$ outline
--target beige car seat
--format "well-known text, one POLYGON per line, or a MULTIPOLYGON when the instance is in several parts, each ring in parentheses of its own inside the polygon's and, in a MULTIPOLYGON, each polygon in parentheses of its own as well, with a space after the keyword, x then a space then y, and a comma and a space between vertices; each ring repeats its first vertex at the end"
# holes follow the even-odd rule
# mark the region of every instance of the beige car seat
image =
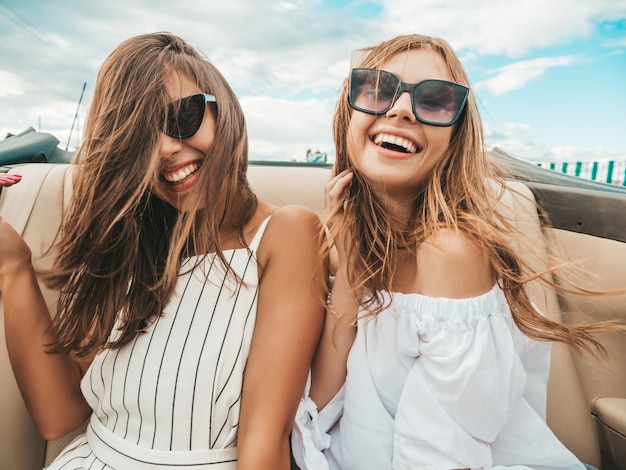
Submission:
MULTIPOLYGON (((30 164, 17 167, 12 171, 23 175, 23 181, 14 187, 3 189, 0 195, 0 216, 10 223, 25 239, 32 251, 34 266, 38 269, 45 269, 51 266, 53 259, 53 254, 50 249, 58 232, 63 212, 71 193, 71 172, 68 165, 44 164, 30 164)), ((0 413, 2 420, 0 427, 0 469, 22 470, 41 469, 45 461, 46 449, 56 455, 70 438, 63 439, 55 447, 55 442, 47 443, 40 436, 29 416, 13 377, 4 339, 4 320, 0 326, 2 340, 0 344, 0 372, 2 379, 0 390, 0 413)), ((43 294, 53 315, 56 310, 55 304, 58 294, 41 284, 43 294)), ((0 301, 0 316, 3 316, 3 307, 0 301)))
MULTIPOLYGON (((45 269, 51 265, 53 254, 50 249, 58 232, 63 211, 71 194, 71 182, 72 166, 68 164, 30 164, 17 167, 12 171, 23 175, 22 183, 4 189, 0 195, 0 215, 12 224, 22 234, 31 248, 36 269, 45 269)), ((562 442, 585 462, 599 466, 598 446, 591 417, 569 349, 557 344, 553 349, 548 401, 548 422, 562 442)), ((0 387, 0 469, 23 470, 39 469, 54 458, 72 436, 48 443, 42 440, 34 426, 24 405, 13 377, 4 341, 0 341, 0 373, 3 381, 0 387)), ((260 198, 277 205, 301 204, 323 214, 323 188, 331 171, 326 168, 311 168, 255 165, 249 168, 249 180, 260 198)), ((545 246, 541 225, 535 209, 533 196, 529 189, 520 182, 511 185, 519 194, 509 191, 502 198, 503 202, 516 212, 515 223, 519 224, 537 246, 545 246)), ((529 287, 532 299, 540 309, 559 319, 560 309, 555 293, 541 285, 536 284, 529 287)), ((53 315, 55 311, 56 293, 42 286, 44 294, 53 315)), ((4 335, 3 322, 0 326, 2 339, 4 335)), ((0 316, 2 316, 2 306, 0 301, 0 316)))

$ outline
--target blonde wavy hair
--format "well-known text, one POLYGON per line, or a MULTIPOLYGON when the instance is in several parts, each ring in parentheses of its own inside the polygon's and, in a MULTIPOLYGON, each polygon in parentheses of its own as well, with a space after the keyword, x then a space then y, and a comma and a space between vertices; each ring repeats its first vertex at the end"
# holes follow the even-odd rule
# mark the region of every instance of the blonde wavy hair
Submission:
MULTIPOLYGON (((394 277, 395 253, 398 247, 415 247, 441 229, 458 230, 486 252, 510 306, 514 321, 523 333, 538 340, 559 341, 587 351, 603 351, 602 345, 591 335, 595 331, 620 329, 610 321, 581 326, 570 326, 550 320, 534 308, 524 288, 528 281, 539 280, 560 291, 589 292, 581 289, 559 286, 546 276, 526 264, 513 246, 519 245, 532 249, 505 215, 499 198, 506 187, 505 176, 488 158, 485 150, 482 124, 474 93, 470 94, 463 114, 455 124, 447 151, 415 194, 410 224, 406 225, 394 220, 358 169, 348 151, 348 129, 353 111, 348 102, 349 82, 344 79, 334 116, 333 131, 336 150, 335 175, 349 168, 354 174, 346 198, 330 211, 327 222, 331 240, 344 240, 347 248, 347 272, 348 280, 363 309, 370 315, 375 315, 385 308, 383 291, 391 291, 394 277)), ((415 34, 399 36, 374 46, 357 51, 351 67, 377 68, 395 54, 412 50, 428 49, 441 56, 453 81, 471 88, 470 80, 455 52, 444 39, 415 34)), ((557 271, 557 265, 552 262, 552 271, 557 271)))
POLYGON ((84 140, 75 157, 77 165, 72 199, 64 220, 55 264, 46 277, 48 284, 61 290, 58 312, 53 324, 58 339, 51 350, 86 355, 105 347, 118 348, 129 342, 159 314, 173 293, 183 258, 215 252, 229 271, 219 240, 219 231, 228 223, 228 229, 237 231, 244 247, 243 227, 256 210, 257 201, 247 181, 248 141, 245 120, 239 103, 232 89, 214 65, 184 40, 166 31, 132 37, 121 44, 108 56, 99 72, 85 130, 84 140), (198 183, 194 185, 191 206, 182 213, 151 194, 151 183, 158 173, 160 164, 159 145, 160 134, 164 128, 168 101, 167 84, 178 76, 187 77, 205 92, 215 95, 217 103, 206 109, 216 117, 215 139, 198 173, 198 183))

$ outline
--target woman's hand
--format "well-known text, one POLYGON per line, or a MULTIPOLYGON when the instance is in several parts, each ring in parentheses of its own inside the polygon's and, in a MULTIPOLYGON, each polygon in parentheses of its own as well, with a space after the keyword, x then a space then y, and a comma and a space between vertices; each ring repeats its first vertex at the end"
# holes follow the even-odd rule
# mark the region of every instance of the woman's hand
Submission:
POLYGON ((330 178, 324 189, 324 203, 327 214, 329 214, 342 200, 342 195, 353 179, 353 172, 349 168, 330 178))
MULTIPOLYGON (((3 282, 8 274, 10 276, 13 270, 25 267, 30 267, 31 255, 31 251, 22 238, 7 222, 0 218, 0 293, 2 289, 3 282)), ((0 188, 11 186, 21 181, 22 176, 17 174, 0 174, 0 188)))
POLYGON ((0 174, 0 187, 7 187, 17 183, 22 180, 22 176, 17 174, 0 174))
MULTIPOLYGON (((332 177, 326 185, 324 189, 324 202, 326 214, 326 221, 327 225, 333 222, 328 218, 334 211, 340 203, 343 203, 345 191, 349 186, 353 178, 353 172, 347 169, 332 177)), ((345 251, 341 240, 332 240, 333 247, 329 254, 329 274, 334 276, 337 272, 341 263, 345 261, 345 251)), ((332 235, 328 233, 329 237, 332 235)))

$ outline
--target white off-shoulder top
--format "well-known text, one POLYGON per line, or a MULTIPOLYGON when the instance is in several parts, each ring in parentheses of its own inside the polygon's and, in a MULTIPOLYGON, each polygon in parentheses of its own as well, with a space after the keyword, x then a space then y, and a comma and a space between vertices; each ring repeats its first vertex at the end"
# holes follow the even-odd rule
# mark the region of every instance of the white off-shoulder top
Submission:
POLYGON ((569 470, 585 468, 567 448, 559 442, 546 423, 546 398, 551 344, 533 340, 522 334, 514 324, 503 290, 496 284, 488 293, 472 298, 460 299, 434 298, 416 294, 390 293, 391 306, 375 316, 359 319, 356 338, 348 358, 348 372, 345 385, 329 404, 318 412, 307 391, 300 404, 292 437, 293 452, 296 462, 303 470, 428 469, 500 469, 569 470))

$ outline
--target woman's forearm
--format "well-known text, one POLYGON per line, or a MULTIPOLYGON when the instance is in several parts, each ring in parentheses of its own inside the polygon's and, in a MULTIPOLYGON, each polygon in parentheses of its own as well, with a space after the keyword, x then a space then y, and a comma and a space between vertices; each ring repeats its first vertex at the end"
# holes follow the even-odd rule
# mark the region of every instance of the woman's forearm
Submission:
POLYGON ((340 270, 337 274, 332 291, 329 295, 322 334, 313 361, 311 371, 311 383, 310 396, 320 409, 330 402, 345 382, 347 371, 347 357, 356 336, 356 328, 354 324, 358 307, 358 303, 347 283, 344 270, 340 270))
POLYGON ((53 343, 55 338, 51 328, 51 318, 32 266, 25 263, 21 266, 3 267, 3 272, 0 276, 0 290, 4 307, 4 323, 7 349, 16 380, 27 407, 42 436, 47 439, 58 438, 83 423, 90 411, 80 391, 81 372, 76 362, 68 354, 51 354, 47 352, 48 346, 53 343))

